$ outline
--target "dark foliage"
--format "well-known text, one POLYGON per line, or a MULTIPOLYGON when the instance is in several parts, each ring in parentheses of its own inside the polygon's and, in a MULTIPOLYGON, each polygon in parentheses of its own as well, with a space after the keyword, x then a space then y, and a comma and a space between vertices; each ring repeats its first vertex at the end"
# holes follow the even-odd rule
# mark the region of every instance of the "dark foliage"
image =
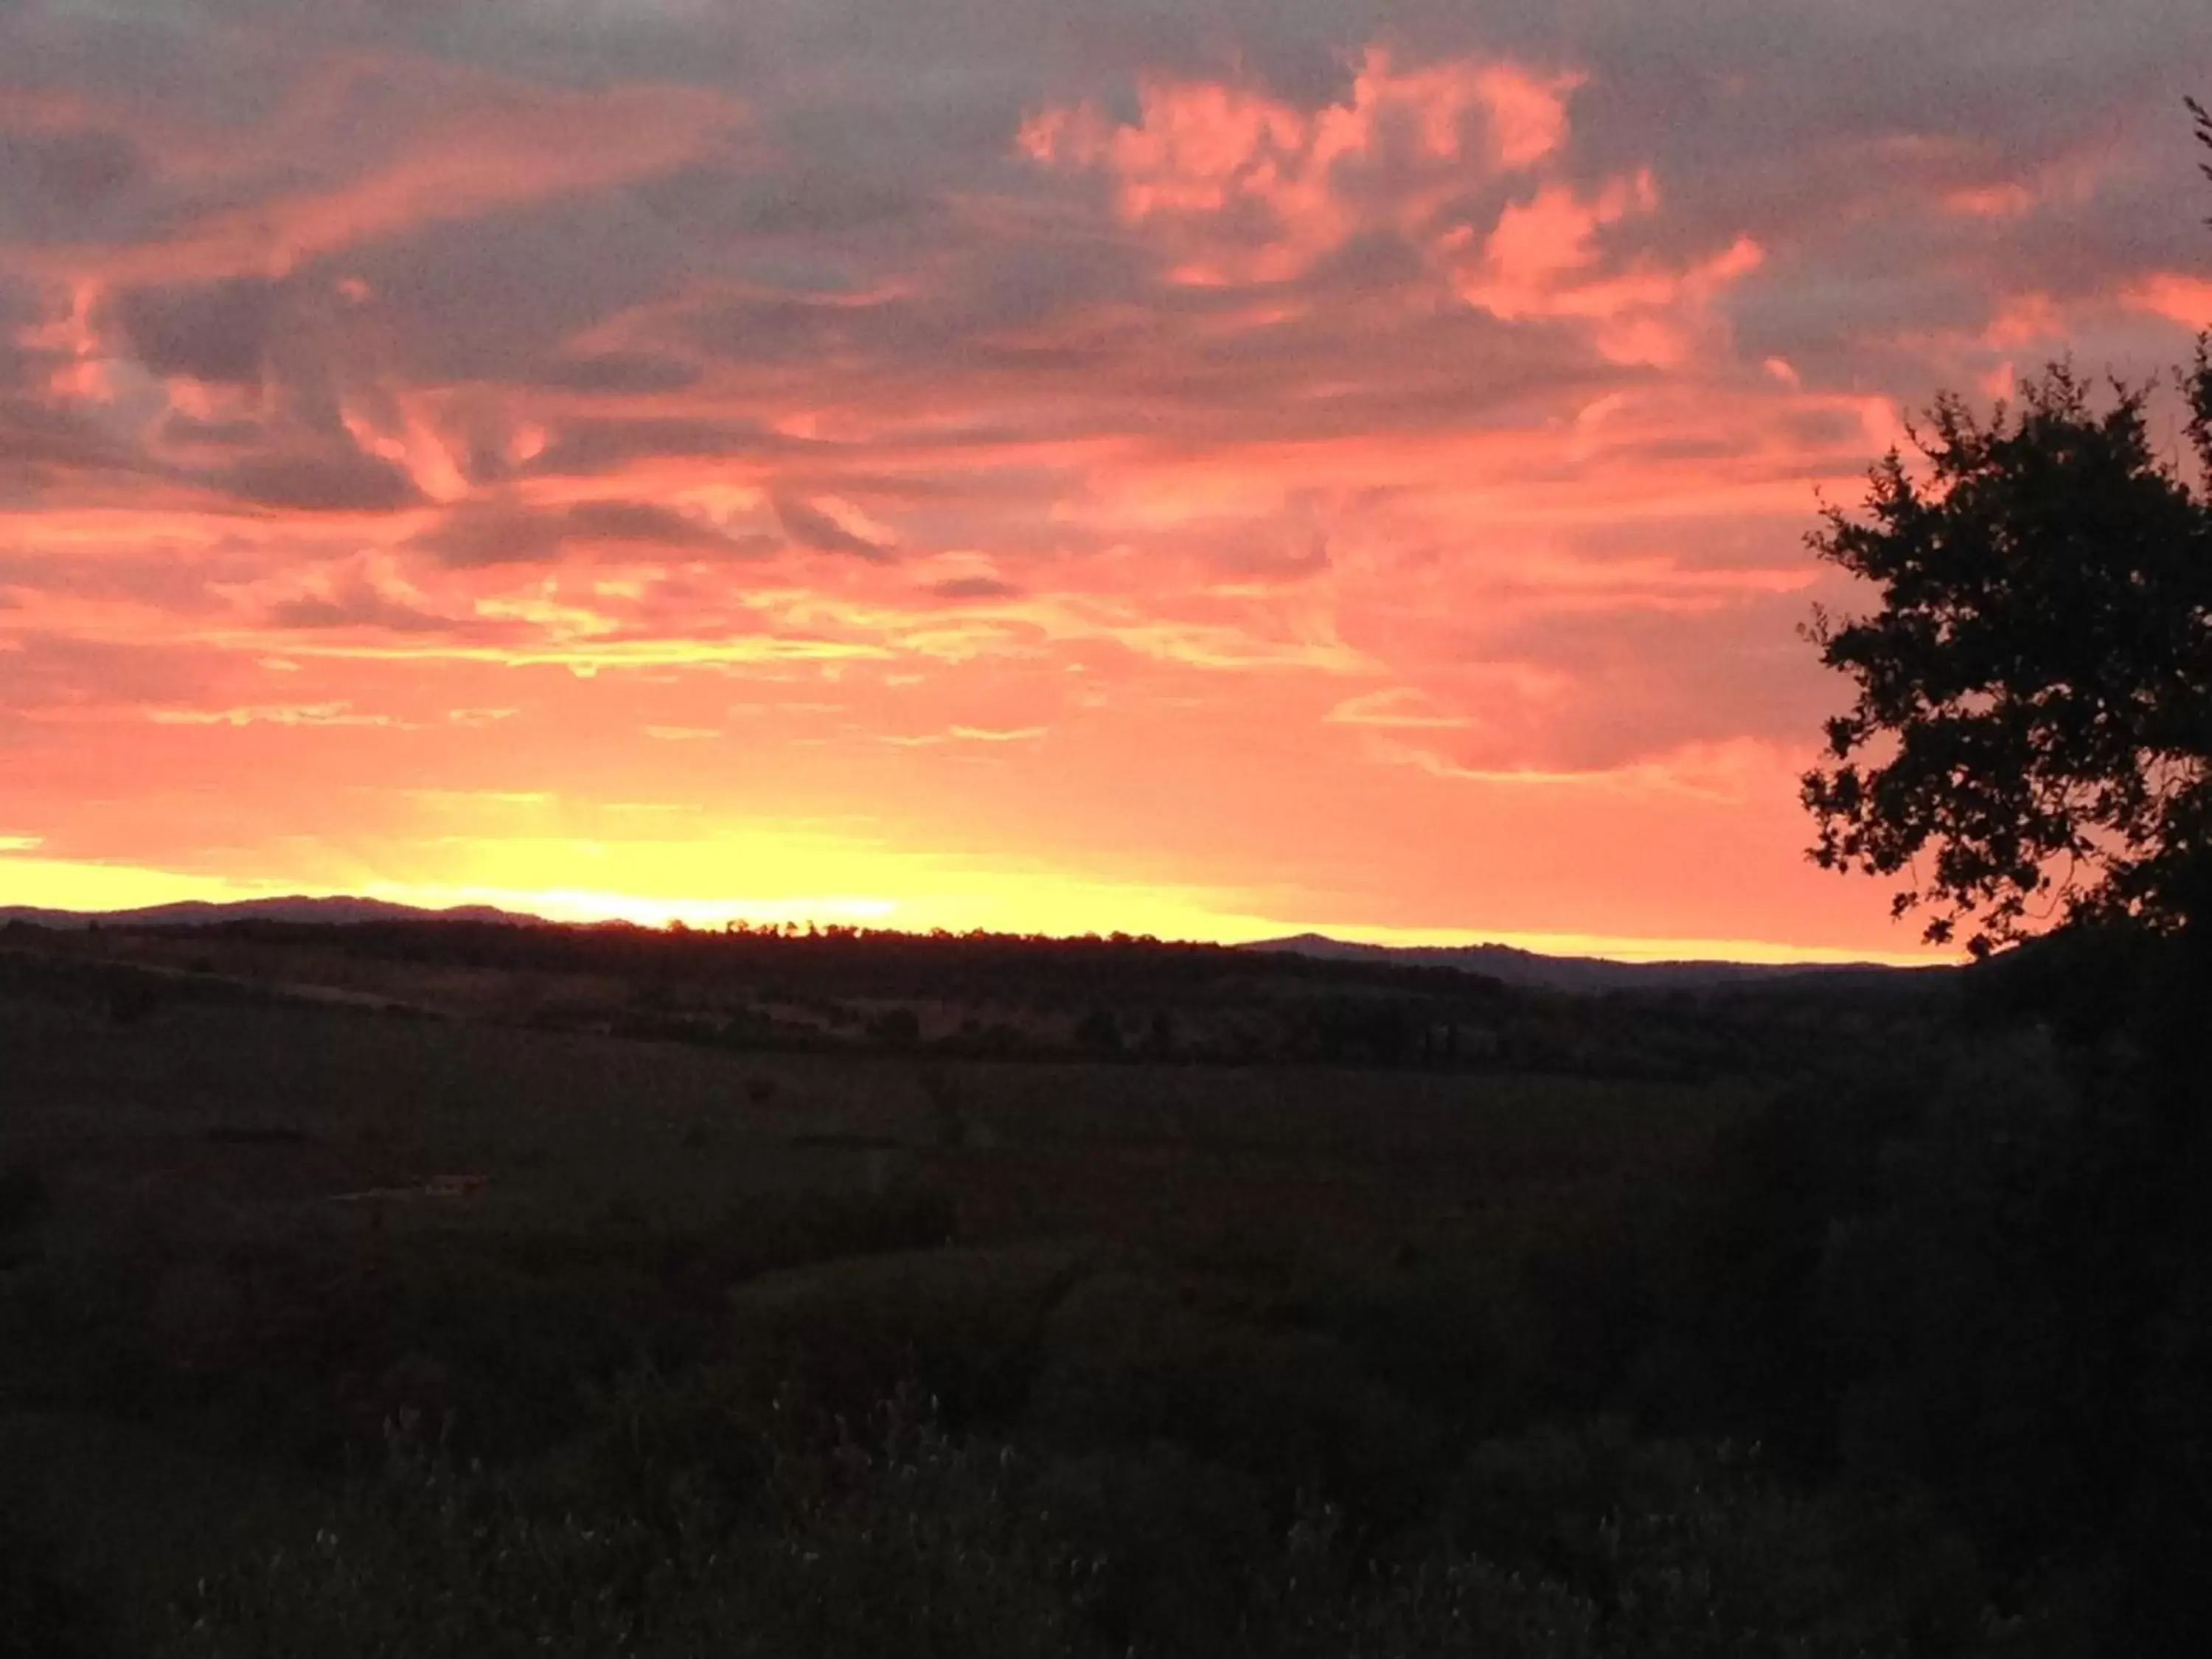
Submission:
POLYGON ((540 1030, 579 1030, 745 1053, 846 1054, 1053 1063, 1075 1060, 1178 1066, 1300 1065, 1452 1072, 1506 1071, 1674 1081, 1794 1073, 1822 1042, 1939 1018, 1950 991, 1948 970, 1868 971, 1709 987, 1580 994, 1513 987, 1454 968, 1409 967, 1124 939, 1060 940, 989 934, 917 935, 857 930, 705 932, 441 921, 333 924, 258 921, 180 931, 106 929, 75 935, 19 926, 0 949, 0 988, 112 1010, 154 986, 168 1004, 269 1003, 336 969, 342 986, 365 966, 404 992, 416 975, 434 981, 455 969, 523 988, 474 1010, 392 1001, 388 1016, 490 1018, 540 1030), (221 953, 224 972, 175 972, 187 945, 196 963, 221 953))
POLYGON ((95 1598, 65 1574, 41 1540, 21 1532, 0 1516, 0 1659, 93 1659, 111 1651, 110 1637, 95 1598))
MULTIPOLYGON (((1832 1389, 1803 1420, 1831 1425, 1838 1468, 1929 1492, 1982 1552, 2024 1652, 2179 1653, 2212 1650, 2199 1579, 2212 1531, 2212 1312, 2202 1287, 2212 1268, 2212 1091, 2203 1061, 2203 1014, 2212 1004, 2212 339, 2182 381, 2199 477, 2188 481, 2152 452, 2143 390, 2120 387, 2102 404, 2063 366, 2024 387, 2022 407, 1981 420, 1954 398, 1936 404, 1914 469, 1893 453, 1875 470, 1863 520, 1832 511, 1813 546, 1881 590, 1881 611, 1848 623, 1818 616, 1812 632, 1826 663, 1856 680, 1856 706, 1828 726, 1832 762, 1803 781, 1822 866, 1906 878, 1893 910, 1932 905, 1931 940, 1970 923, 1977 956, 2009 944, 1966 981, 1960 1043, 1914 1109, 1812 1160, 1822 1177, 1802 1196, 1822 1237, 1781 1219, 1790 1183, 1753 1178, 1723 1214, 1753 1219, 1767 1199, 1782 1229, 1743 1243, 1767 1272, 1766 1332, 1812 1332, 1773 1370, 1805 1376, 1823 1360, 1832 1389)), ((2192 102, 2198 141, 2212 147, 2212 118, 2192 102)))
MULTIPOLYGON (((1881 609, 1849 622, 1817 614, 1811 631, 1826 664, 1857 682, 1856 704, 1827 726, 1832 763, 1805 776, 1803 798, 1820 825, 1814 856, 1825 866, 1908 878, 1893 908, 1936 908, 1926 935, 1939 943, 1971 921, 1977 949, 2015 939, 2051 914, 2115 914, 2173 928, 2202 914, 2212 886, 2212 506, 2154 453, 2142 389, 2120 388, 2101 409, 2069 369, 2056 366, 1985 421, 1956 398, 1940 399, 1918 434, 1920 468, 1893 452, 1875 471, 1863 520, 1834 508, 1811 543, 1820 556, 1878 587, 1881 609)), ((2212 374, 2201 362, 2190 386, 2199 462, 2212 468, 2212 374)))
POLYGON ((44 1169, 27 1158, 18 1157, 0 1166, 0 1261, 3 1261, 12 1243, 35 1224, 48 1206, 52 1195, 51 1182, 44 1169))
MULTIPOLYGON (((2193 119, 2196 139, 2206 150, 2212 150, 2212 112, 2194 98, 2185 98, 2185 102, 2193 119)), ((2208 179, 2212 179, 2212 162, 2202 162, 2199 167, 2208 179)), ((2212 225, 2212 219, 2208 219, 2207 225, 2212 225)))
MULTIPOLYGON (((1596 1048, 1668 1030, 1800 1059, 1785 1089, 1546 1082, 1516 1110, 1512 1078, 1326 1066, 1249 1079, 1163 1064, 1127 1012, 1120 1054, 1056 1069, 862 1055, 772 1061, 550 1033, 179 1000, 143 1027, 117 1032, 93 977, 58 1001, 0 1003, 40 1094, 109 1078, 71 1119, 70 1164, 0 1291, 0 1412, 102 1421, 324 1488, 381 1462, 395 1430, 415 1450, 320 1518, 143 1579, 187 1606, 171 1645, 184 1653, 695 1652, 1376 1655, 2002 1655, 2188 1651, 2205 1493, 2206 1256, 2186 1200, 2208 1180, 2203 1149, 2166 1110, 2157 986, 2174 945, 2139 933, 2061 937, 1972 969, 1955 1028, 1942 1000, 1690 998, 1652 1010, 1616 999, 1547 999, 1526 1042, 1596 1048), (520 1188, 556 1173, 493 1148, 586 1108, 547 1094, 557 1074, 605 1066, 618 1126, 737 1174, 757 1152, 919 1170, 872 1188, 739 1189, 680 1215, 579 1164, 580 1208, 431 1212, 380 1232, 344 1206, 310 1216, 252 1198, 347 1158, 384 1158, 380 1114, 515 1096, 483 1142, 520 1188), (150 1163, 234 1183, 212 1211, 187 1187, 102 1178, 99 1138, 148 1133, 150 1163), (813 1115, 828 1090, 905 1112, 904 1139, 813 1115), (2082 976, 2124 983, 2095 1018, 2054 1022, 2082 976), (156 1070, 107 1069, 132 1044, 156 1070)), ((40 1568, 38 1603, 71 1615, 66 1581, 40 1568)))
MULTIPOLYGON (((844 927, 808 930, 732 926, 726 930, 649 929, 623 923, 566 927, 461 921, 357 922, 341 930, 349 950, 368 955, 473 967, 605 973, 636 982, 736 977, 772 985, 790 997, 921 998, 981 1002, 1017 993, 1020 1001, 1067 1011, 1140 1000, 1202 1001, 1219 983, 1264 978, 1295 985, 1357 981, 1374 987, 1490 1000, 1504 994, 1501 981, 1454 969, 1340 963, 1293 954, 1253 954, 1230 947, 1121 934, 1066 939, 975 932, 914 933, 844 927)), ((191 930, 193 936, 295 943, 325 942, 337 930, 325 924, 249 921, 191 930)))

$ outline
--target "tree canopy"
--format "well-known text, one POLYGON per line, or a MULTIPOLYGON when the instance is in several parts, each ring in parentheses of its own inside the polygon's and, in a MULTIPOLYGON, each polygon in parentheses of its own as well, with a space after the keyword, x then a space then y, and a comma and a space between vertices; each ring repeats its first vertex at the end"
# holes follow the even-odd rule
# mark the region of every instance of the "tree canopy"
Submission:
MULTIPOLYGON (((2212 150, 2212 112, 2192 97, 2185 100, 2194 122, 2196 139, 2206 150, 2212 150)), ((2212 179, 2212 162, 2200 163, 2200 169, 2208 179, 2212 179)), ((2207 223, 2212 225, 2212 219, 2208 219, 2207 223)))
POLYGON ((2156 452, 2148 420, 2148 389, 2117 386, 2101 398, 2064 365, 2054 366, 1984 418, 1958 397, 1942 397, 1912 434, 1916 458, 1893 451, 1875 466, 1859 514, 1831 507, 1808 541, 1819 556, 1877 587, 1880 609, 1847 620, 1817 609, 1808 632, 1826 663, 1857 683, 1853 707, 1827 723, 1827 756, 1802 779, 1802 799, 1818 823, 1811 856, 1822 866, 1902 878, 1892 914, 1928 907, 1927 939, 1947 943, 1965 926, 1976 954, 2066 916, 2126 915, 2165 930, 2208 920, 2212 889, 2212 358, 2204 344, 2184 383, 2196 479, 2156 452))

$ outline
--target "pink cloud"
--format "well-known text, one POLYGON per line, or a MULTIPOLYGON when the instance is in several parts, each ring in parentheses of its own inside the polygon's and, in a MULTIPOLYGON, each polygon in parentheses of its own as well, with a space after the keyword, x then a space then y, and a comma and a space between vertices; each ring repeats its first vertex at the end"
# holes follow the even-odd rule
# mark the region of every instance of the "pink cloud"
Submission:
POLYGON ((1512 62, 1449 61, 1404 70, 1379 48, 1363 57, 1346 100, 1308 113, 1260 92, 1224 82, 1152 79, 1141 85, 1137 119, 1120 124, 1091 104, 1048 106, 1030 116, 1018 135, 1018 149, 1039 165, 1103 171, 1115 181, 1117 210, 1128 222, 1157 228, 1179 257, 1178 276, 1201 284, 1288 279, 1359 230, 1381 222, 1413 229, 1467 179, 1469 167, 1516 173, 1554 154, 1567 135, 1566 99, 1581 77, 1541 76, 1512 62), (1416 182, 1385 194, 1363 189, 1354 175, 1390 163, 1410 167, 1416 182))
POLYGON ((2127 304, 2194 330, 2212 329, 2212 280, 2169 272, 2156 272, 2129 289, 2123 296, 2127 304))
MULTIPOLYGON (((283 276, 313 256, 422 224, 456 220, 557 193, 586 191, 651 173, 738 142, 749 122, 742 103, 703 91, 660 85, 572 90, 391 53, 332 56, 304 68, 266 124, 240 135, 164 123, 153 125, 143 146, 203 205, 119 252, 63 245, 46 252, 39 264, 58 277, 92 271, 110 284, 283 276), (253 199, 239 206, 224 202, 244 189, 253 199), (252 187, 271 177, 287 180, 270 190, 252 187)), ((146 124, 130 107, 82 99, 0 106, 0 125, 27 120, 52 131, 62 118, 128 131, 146 124)))

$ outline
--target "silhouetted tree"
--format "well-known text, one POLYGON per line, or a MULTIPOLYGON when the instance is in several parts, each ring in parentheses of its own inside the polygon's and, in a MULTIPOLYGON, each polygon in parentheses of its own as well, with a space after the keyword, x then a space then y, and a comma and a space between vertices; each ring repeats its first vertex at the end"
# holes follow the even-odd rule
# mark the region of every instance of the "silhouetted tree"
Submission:
MULTIPOLYGON (((2185 101, 2194 120, 2196 137, 2200 145, 2208 150, 2212 150, 2212 110, 2209 110, 2194 98, 2185 98, 2185 101)), ((2212 162, 2200 162, 2200 170, 2208 179, 2212 179, 2212 162)), ((2207 225, 2212 225, 2212 219, 2207 219, 2207 225)))
POLYGON ((1078 1049, 1098 1054, 1116 1054, 1121 1051, 1122 1037, 1118 1019, 1111 1011, 1104 1008, 1093 1008, 1077 1023, 1072 1033, 1072 1041, 1078 1049))
POLYGON ((2143 389, 2118 386, 2103 407, 2067 367, 2055 365, 1984 420, 1956 397, 1940 398, 1915 437, 1917 465, 1893 451, 1874 469, 1863 517, 1832 508, 1809 541, 1820 556, 1877 586, 1880 610, 1845 622, 1817 610, 1808 631, 1826 664, 1857 682, 1855 706, 1827 724, 1829 762, 1803 777, 1803 799, 1819 823, 1812 857, 1823 866, 1905 878, 1892 912, 1934 907, 1925 937, 1941 944, 1967 921, 1977 955, 2061 915, 2124 915, 2168 931, 2206 916, 2212 860, 2212 507, 2200 486, 2212 470, 2212 360, 2203 347, 2185 386, 2200 477, 2195 486, 2153 451, 2143 389))
MULTIPOLYGON (((2059 921, 2072 925, 1981 973, 1987 1012, 2037 1012, 2047 1033, 1954 1067, 1925 1118, 1882 1152, 1880 1200, 1829 1229, 1820 1272, 1832 1361, 1845 1380, 1839 1444, 1848 1458, 1925 1480, 2000 1566, 2083 1573, 2103 1584, 2052 1651, 2212 1651, 2212 1622, 2196 1585, 2212 1534, 2212 1302, 2197 1289, 2212 1273, 2204 1194, 2212 1178, 2212 1109, 2201 1046, 2212 947, 2212 334, 2181 380, 2193 477, 2153 448, 2144 386, 2096 396, 2065 366, 2054 366, 1985 418, 1947 395, 1913 434, 1917 457, 1886 456, 1858 515, 1832 509, 1809 540, 1820 556, 1876 586, 1879 609, 1846 622, 1817 611, 1808 632, 1826 662, 1856 682, 1854 706, 1827 724, 1828 758, 1802 779, 1820 866, 1900 879, 1893 914, 1929 906, 1931 942, 1967 927, 1977 956, 2059 921)), ((2196 140, 2212 149, 2212 113, 2191 101, 2196 140)))

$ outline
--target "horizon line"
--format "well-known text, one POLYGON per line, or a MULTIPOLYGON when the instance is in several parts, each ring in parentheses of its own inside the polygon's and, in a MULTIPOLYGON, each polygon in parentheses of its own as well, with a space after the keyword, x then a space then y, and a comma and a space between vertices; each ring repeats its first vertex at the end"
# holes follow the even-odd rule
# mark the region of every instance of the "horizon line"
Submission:
POLYGON ((1540 957, 1589 959, 1627 965, 1689 963, 1757 967, 1882 967, 1908 969, 1958 965, 1958 957, 1929 951, 1883 951, 1746 939, 1613 935, 1568 931, 1498 931, 1300 922, 1257 917, 1221 917, 1227 927, 1211 937, 1150 932, 901 925, 890 920, 895 904, 836 897, 777 901, 658 900, 628 895, 379 884, 361 890, 270 887, 247 890, 223 881, 220 897, 203 892, 119 903, 58 905, 8 900, 0 908, 41 910, 90 921, 188 906, 217 908, 270 903, 353 902, 392 905, 434 919, 467 910, 492 910, 552 927, 626 926, 648 931, 717 932, 799 926, 921 938, 939 935, 1014 938, 1062 942, 1120 938, 1164 945, 1248 948, 1305 939, 1392 951, 1504 949, 1540 957))

